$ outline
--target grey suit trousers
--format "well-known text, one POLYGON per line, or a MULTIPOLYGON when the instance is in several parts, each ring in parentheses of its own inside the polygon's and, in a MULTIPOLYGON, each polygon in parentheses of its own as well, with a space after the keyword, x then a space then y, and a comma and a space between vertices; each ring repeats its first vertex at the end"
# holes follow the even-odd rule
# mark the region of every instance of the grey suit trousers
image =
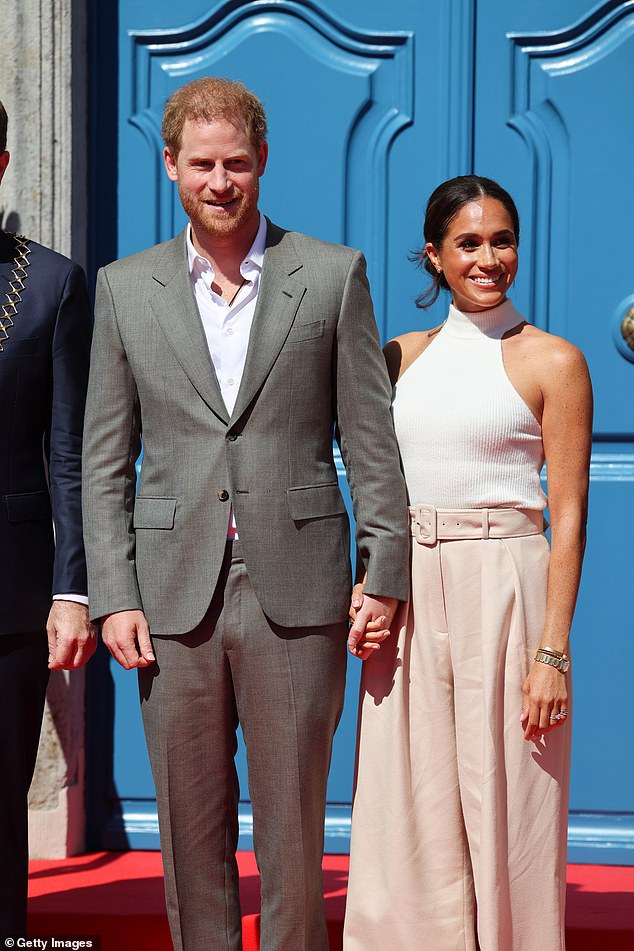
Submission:
POLYGON ((238 720, 245 738, 254 824, 254 846, 262 881, 261 951, 328 951, 321 871, 326 787, 333 735, 341 713, 345 685, 347 624, 301 629, 283 628, 267 620, 256 598, 236 542, 228 543, 220 578, 207 615, 193 631, 176 636, 153 637, 157 662, 139 673, 141 707, 157 794, 168 914, 175 951, 240 951, 241 923, 236 859, 239 789, 234 761, 238 720))

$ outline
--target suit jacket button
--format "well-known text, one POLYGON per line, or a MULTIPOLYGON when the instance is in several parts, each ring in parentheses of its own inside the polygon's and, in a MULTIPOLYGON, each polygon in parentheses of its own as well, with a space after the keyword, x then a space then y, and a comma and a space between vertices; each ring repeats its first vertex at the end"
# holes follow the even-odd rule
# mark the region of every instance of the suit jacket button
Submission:
POLYGON ((236 440, 238 435, 238 434, 232 431, 228 433, 227 432, 226 438, 227 440, 232 442, 236 440))
POLYGON ((224 502, 229 500, 229 492, 225 489, 218 489, 217 492, 217 496, 220 501, 224 502))

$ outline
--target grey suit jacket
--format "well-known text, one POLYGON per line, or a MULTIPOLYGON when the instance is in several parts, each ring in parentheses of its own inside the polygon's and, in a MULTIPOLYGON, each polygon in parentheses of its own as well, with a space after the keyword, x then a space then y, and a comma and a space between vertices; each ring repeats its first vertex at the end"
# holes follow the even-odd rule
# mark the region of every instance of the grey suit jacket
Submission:
POLYGON ((213 595, 224 553, 230 507, 233 503, 245 563, 260 605, 272 621, 284 626, 317 626, 345 619, 350 596, 349 525, 333 459, 333 431, 337 433, 352 493, 359 551, 368 571, 367 592, 406 599, 408 584, 408 546, 405 490, 390 413, 390 387, 378 339, 361 253, 283 230, 269 223, 261 282, 241 386, 230 418, 222 398, 189 279, 184 232, 175 239, 103 268, 99 274, 84 445, 84 518, 92 617, 126 609, 144 609, 153 633, 183 633, 199 624, 213 595), (134 464, 142 445, 144 453, 136 499, 134 464))

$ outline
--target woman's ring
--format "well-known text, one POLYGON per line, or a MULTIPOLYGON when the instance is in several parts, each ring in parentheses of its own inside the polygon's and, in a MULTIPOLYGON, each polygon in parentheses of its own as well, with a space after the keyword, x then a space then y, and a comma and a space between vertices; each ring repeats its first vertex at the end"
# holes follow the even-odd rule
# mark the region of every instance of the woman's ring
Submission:
POLYGON ((566 718, 568 714, 568 710, 562 710, 556 714, 551 714, 549 718, 551 722, 557 722, 562 719, 566 718))

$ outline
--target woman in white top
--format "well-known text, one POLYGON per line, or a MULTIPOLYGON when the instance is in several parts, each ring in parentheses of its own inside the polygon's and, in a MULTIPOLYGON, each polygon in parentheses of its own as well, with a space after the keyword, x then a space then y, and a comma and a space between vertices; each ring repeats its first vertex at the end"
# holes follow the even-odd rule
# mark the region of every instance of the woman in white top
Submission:
MULTIPOLYGON (((518 270, 519 220, 512 197, 492 180, 466 175, 439 185, 428 202, 421 259, 434 284, 416 303, 428 307, 444 288, 452 293, 447 320, 438 328, 406 334, 388 343, 385 350, 394 388, 393 413, 409 495, 412 543, 410 602, 399 610, 388 634, 386 621, 362 631, 352 624, 349 650, 363 659, 357 775, 353 814, 350 877, 344 940, 344 951, 512 951, 565 951, 564 912, 571 703, 568 643, 584 551, 593 398, 585 361, 574 345, 527 324, 507 296, 518 270), (550 508, 552 552, 544 535, 543 509, 550 508), (539 479, 546 460, 548 501, 539 479)), ((362 603, 363 588, 355 587, 351 617, 362 603)))

